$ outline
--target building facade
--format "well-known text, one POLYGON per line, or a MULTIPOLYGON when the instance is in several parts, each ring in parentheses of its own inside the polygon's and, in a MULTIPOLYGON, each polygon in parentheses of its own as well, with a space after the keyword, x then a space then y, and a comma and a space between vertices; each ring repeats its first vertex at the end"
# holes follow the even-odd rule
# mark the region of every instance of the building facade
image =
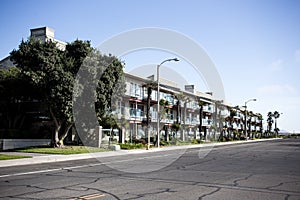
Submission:
MULTIPOLYGON (((157 101, 157 89, 156 87, 157 81, 150 78, 144 78, 133 74, 125 73, 126 87, 126 91, 125 95, 119 103, 116 113, 123 124, 123 132, 126 141, 132 141, 136 139, 147 139, 149 133, 151 138, 155 138, 158 131, 157 120, 160 120, 159 134, 161 139, 169 142, 174 139, 183 141, 196 139, 207 140, 218 140, 221 138, 237 138, 246 137, 244 130, 245 121, 244 116, 245 110, 241 107, 235 107, 230 104, 223 101, 214 100, 212 94, 196 91, 194 85, 186 85, 182 91, 175 82, 160 78, 160 94, 159 101, 157 101), (160 105, 160 114, 157 113, 157 106, 160 105), (151 93, 147 92, 149 87, 153 87, 151 93)), ((262 132, 262 121, 257 115, 251 114, 247 114, 247 118, 248 136, 253 137, 262 132)))
MULTIPOLYGON (((262 133, 262 120, 261 115, 248 112, 245 120, 245 108, 233 106, 225 101, 213 99, 213 93, 205 93, 196 90, 194 85, 185 85, 184 89, 180 89, 176 83, 162 78, 159 79, 160 85, 160 95, 158 99, 157 94, 157 80, 154 80, 154 76, 146 78, 131 74, 125 72, 126 92, 121 101, 117 103, 117 108, 114 112, 119 120, 122 136, 120 142, 131 142, 135 140, 148 138, 148 133, 154 142, 158 132, 163 140, 169 142, 173 140, 183 140, 183 141, 196 139, 205 140, 217 140, 225 138, 229 138, 246 137, 245 128, 247 122, 247 132, 249 137, 254 137, 262 133), (160 127, 157 127, 157 120, 160 120, 160 127), (158 104, 160 107, 158 114, 158 104)), ((49 41, 54 41, 61 50, 65 49, 66 43, 55 39, 54 30, 48 27, 31 29, 31 36, 44 42, 49 41)), ((13 65, 8 56, 0 62, 0 68, 6 68, 13 65)))

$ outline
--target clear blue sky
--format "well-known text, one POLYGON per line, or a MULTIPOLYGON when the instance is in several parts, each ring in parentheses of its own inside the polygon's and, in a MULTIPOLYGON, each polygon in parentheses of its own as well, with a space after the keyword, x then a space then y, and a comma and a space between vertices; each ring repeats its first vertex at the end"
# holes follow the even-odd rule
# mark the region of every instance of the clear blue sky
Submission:
MULTIPOLYGON (((241 105, 250 98, 257 98, 258 102, 251 102, 247 105, 252 111, 262 113, 265 119, 268 111, 278 111, 283 113, 278 122, 279 129, 300 132, 299 118, 300 108, 300 83, 299 79, 300 71, 300 0, 197 0, 193 1, 163 0, 144 1, 138 0, 129 0, 125 1, 117 0, 104 1, 98 0, 93 1, 67 0, 60 1, 56 0, 49 1, 31 0, 0 0, 1 7, 0 20, 1 24, 0 51, 0 58, 6 57, 12 49, 17 48, 22 38, 26 39, 30 34, 29 29, 48 25, 56 30, 56 38, 65 41, 70 42, 76 39, 91 40, 94 46, 119 33, 136 28, 151 27, 165 28, 177 31, 190 37, 203 47, 215 63, 223 81, 227 100, 234 105, 241 105)), ((153 61, 153 63, 162 61, 153 61)))

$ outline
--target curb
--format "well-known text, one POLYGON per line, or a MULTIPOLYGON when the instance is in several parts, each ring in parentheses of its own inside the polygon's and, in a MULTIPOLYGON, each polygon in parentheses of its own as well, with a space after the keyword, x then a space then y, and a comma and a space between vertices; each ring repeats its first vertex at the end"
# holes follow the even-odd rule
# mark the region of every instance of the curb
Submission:
MULTIPOLYGON (((111 151, 107 152, 89 153, 82 154, 62 155, 50 155, 48 154, 36 156, 37 157, 28 158, 5 160, 0 161, 0 168, 3 167, 17 166, 37 164, 57 162, 88 159, 106 157, 118 156, 134 154, 150 153, 166 151, 185 149, 189 149, 207 147, 221 146, 225 146, 239 144, 259 142, 269 141, 283 139, 281 138, 273 138, 269 139, 265 139, 249 140, 244 141, 222 142, 217 143, 199 144, 193 145, 173 146, 169 147, 155 148, 148 150, 143 149, 133 150, 129 150, 111 151)), ((30 155, 28 152, 28 154, 24 153, 24 155, 30 155)))

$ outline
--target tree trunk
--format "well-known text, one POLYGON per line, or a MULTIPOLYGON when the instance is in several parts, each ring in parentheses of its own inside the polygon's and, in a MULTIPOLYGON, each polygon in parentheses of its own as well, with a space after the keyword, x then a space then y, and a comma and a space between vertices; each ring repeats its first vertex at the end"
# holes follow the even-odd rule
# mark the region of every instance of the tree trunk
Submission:
POLYGON ((149 87, 147 89, 147 137, 148 135, 147 140, 148 145, 150 142, 150 115, 151 99, 152 89, 153 88, 149 87))
POLYGON ((55 128, 54 143, 54 147, 60 147, 59 140, 60 142, 59 137, 59 131, 61 127, 58 123, 57 125, 56 123, 55 128))
POLYGON ((186 110, 187 104, 186 106, 187 102, 184 102, 184 106, 183 121, 183 129, 181 135, 181 140, 184 141, 185 141, 185 137, 186 125, 186 110))
POLYGON ((203 111, 203 105, 200 105, 199 118, 199 130, 200 140, 202 140, 201 134, 202 132, 202 121, 203 115, 202 117, 203 111))
POLYGON ((68 123, 65 129, 63 134, 62 135, 59 140, 60 147, 64 147, 64 145, 63 141, 67 136, 69 131, 73 124, 74 123, 68 123))
MULTIPOLYGON (((181 121, 181 106, 180 101, 181 100, 177 99, 177 108, 176 123, 177 125, 181 124, 180 119, 181 121)), ((176 129, 175 133, 176 135, 176 140, 177 138, 177 134, 179 130, 179 129, 180 128, 176 129)))
POLYGON ((59 132, 61 127, 61 123, 58 121, 53 112, 51 108, 49 109, 50 111, 50 113, 53 119, 54 125, 55 125, 54 138, 54 147, 60 147, 61 145, 60 146, 59 132))
POLYGON ((177 110, 176 123, 179 124, 180 124, 180 120, 179 122, 180 118, 180 109, 181 109, 180 105, 180 101, 178 99, 177 102, 177 110))
POLYGON ((165 141, 168 142, 169 142, 169 133, 168 126, 166 126, 164 127, 165 135, 165 141))

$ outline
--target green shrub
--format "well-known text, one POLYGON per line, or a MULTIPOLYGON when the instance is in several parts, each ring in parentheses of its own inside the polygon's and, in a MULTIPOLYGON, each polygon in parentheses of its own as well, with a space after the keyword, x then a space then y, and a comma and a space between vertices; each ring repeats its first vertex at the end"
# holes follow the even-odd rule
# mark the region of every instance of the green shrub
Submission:
POLYGON ((126 144, 120 144, 120 148, 123 149, 128 149, 126 150, 135 149, 139 149, 144 147, 145 146, 141 143, 135 144, 124 143, 126 144))
POLYGON ((200 144, 201 142, 201 140, 199 139, 192 139, 191 142, 191 144, 200 144))
POLYGON ((170 144, 170 142, 165 141, 161 140, 160 143, 161 146, 169 146, 170 144))
POLYGON ((176 140, 176 145, 187 145, 191 143, 187 141, 183 141, 179 139, 176 140))

